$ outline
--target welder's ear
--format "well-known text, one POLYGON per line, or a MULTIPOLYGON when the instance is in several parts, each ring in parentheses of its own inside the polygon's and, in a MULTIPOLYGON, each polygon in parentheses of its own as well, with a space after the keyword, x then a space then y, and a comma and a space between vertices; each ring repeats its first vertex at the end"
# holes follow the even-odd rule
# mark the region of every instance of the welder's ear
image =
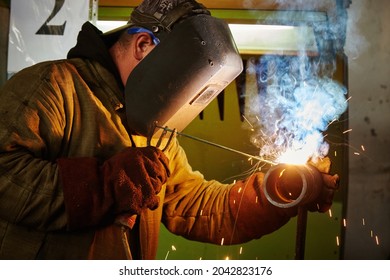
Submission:
POLYGON ((134 49, 134 56, 137 60, 141 60, 154 48, 154 44, 152 39, 150 35, 149 34, 145 32, 141 32, 134 35, 135 48, 134 49))

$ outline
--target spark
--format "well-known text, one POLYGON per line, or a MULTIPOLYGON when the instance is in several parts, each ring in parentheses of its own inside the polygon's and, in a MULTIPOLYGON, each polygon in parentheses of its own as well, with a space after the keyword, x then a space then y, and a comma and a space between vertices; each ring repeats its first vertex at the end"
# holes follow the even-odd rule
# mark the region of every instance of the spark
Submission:
POLYGON ((333 119, 327 126, 328 129, 336 120, 337 122, 337 119, 333 119))
POLYGON ((379 239, 377 235, 375 237, 376 243, 379 247, 379 239))
POLYGON ((362 151, 365 151, 365 148, 362 144, 361 147, 362 151))
POLYGON ((253 126, 245 116, 246 115, 242 115, 242 116, 246 122, 250 125, 251 129, 251 131, 254 131, 254 127, 253 126))
POLYGON ((351 96, 345 100, 346 103, 350 101, 352 98, 352 96, 351 96))
POLYGON ((355 155, 360 156, 360 153, 358 152, 354 152, 355 155))
POLYGON ((371 229, 370 234, 370 236, 373 237, 373 231, 371 229))
POLYGON ((258 203, 258 196, 256 196, 256 203, 258 203))
POLYGON ((336 236, 336 243, 338 247, 340 246, 339 237, 340 236, 336 236))
POLYGON ((344 217, 343 222, 343 226, 346 227, 347 225, 346 219, 344 217))
POLYGON ((225 260, 229 260, 229 256, 226 256, 225 260))
MULTIPOLYGON (((168 250, 165 257, 165 260, 167 260, 170 253, 170 251, 168 250)), ((176 247, 173 245, 171 245, 171 247, 172 251, 176 251, 176 247)))
POLYGON ((366 219, 362 218, 362 225, 365 226, 365 220, 366 219))
POLYGON ((347 129, 349 130, 346 130, 342 133, 344 134, 348 133, 352 131, 352 129, 347 129))
POLYGON ((335 157, 337 157, 337 151, 334 152, 335 157))
POLYGON ((221 244, 219 245, 223 246, 224 244, 224 238, 221 239, 221 244))
POLYGON ((238 193, 241 193, 242 187, 240 187, 238 191, 238 193))
POLYGON ((200 212, 200 216, 202 216, 203 212, 203 208, 200 212))
POLYGON ((240 247, 239 255, 240 254, 241 256, 243 249, 243 247, 240 247))
POLYGON ((329 217, 332 218, 332 210, 330 208, 328 212, 329 213, 329 217))
POLYGON ((236 204, 236 200, 234 198, 233 203, 234 204, 236 204))

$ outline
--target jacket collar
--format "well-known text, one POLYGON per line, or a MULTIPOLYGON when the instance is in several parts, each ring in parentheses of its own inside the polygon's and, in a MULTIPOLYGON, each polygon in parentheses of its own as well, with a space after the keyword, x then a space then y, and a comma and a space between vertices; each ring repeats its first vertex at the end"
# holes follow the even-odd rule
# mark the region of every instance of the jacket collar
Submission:
POLYGON ((83 25, 78 35, 76 44, 68 53, 67 58, 77 58, 88 59, 96 61, 113 74, 121 90, 124 91, 124 87, 121 80, 119 73, 116 66, 111 57, 108 50, 109 46, 109 42, 104 42, 102 35, 103 33, 92 24, 89 22, 83 23, 83 25))

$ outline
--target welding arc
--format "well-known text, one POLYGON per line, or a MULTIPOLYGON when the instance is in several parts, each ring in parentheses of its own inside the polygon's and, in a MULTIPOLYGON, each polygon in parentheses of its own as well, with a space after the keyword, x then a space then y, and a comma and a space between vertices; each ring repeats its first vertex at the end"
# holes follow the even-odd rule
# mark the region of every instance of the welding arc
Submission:
POLYGON ((236 150, 210 141, 203 139, 187 134, 179 132, 178 132, 167 127, 163 127, 158 125, 156 125, 156 127, 172 133, 176 133, 178 135, 207 144, 216 147, 232 152, 245 156, 252 159, 272 165, 276 165, 277 163, 262 158, 257 156, 251 155, 247 153, 236 150))

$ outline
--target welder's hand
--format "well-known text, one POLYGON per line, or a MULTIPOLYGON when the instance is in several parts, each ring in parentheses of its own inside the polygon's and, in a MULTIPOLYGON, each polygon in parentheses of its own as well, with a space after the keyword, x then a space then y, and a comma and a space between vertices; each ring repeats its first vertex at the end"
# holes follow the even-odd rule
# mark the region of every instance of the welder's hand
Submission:
POLYGON ((159 198, 157 195, 166 181, 169 175, 168 160, 161 150, 151 146, 141 148, 129 147, 105 161, 101 168, 102 176, 105 188, 111 189, 115 202, 115 211, 118 215, 122 213, 135 214, 140 213, 142 209, 147 208, 153 210, 157 208, 159 203, 159 198))
POLYGON ((336 173, 336 175, 331 175, 322 173, 323 183, 320 194, 319 195, 317 199, 313 202, 307 205, 307 209, 310 211, 315 212, 317 211, 322 213, 328 211, 331 207, 332 205, 335 192, 338 190, 339 186, 339 177, 336 173))
POLYGON ((329 175, 331 165, 331 161, 328 157, 324 157, 326 158, 315 160, 317 161, 313 161, 307 162, 318 169, 322 176, 323 182, 322 188, 317 200, 307 206, 308 210, 312 211, 325 212, 329 210, 331 206, 333 201, 334 193, 338 190, 339 186, 339 175, 329 175))
POLYGON ((326 173, 327 175, 330 171, 331 165, 331 161, 329 157, 324 157, 326 158, 317 159, 313 160, 313 159, 307 163, 317 168, 321 173, 326 173))

